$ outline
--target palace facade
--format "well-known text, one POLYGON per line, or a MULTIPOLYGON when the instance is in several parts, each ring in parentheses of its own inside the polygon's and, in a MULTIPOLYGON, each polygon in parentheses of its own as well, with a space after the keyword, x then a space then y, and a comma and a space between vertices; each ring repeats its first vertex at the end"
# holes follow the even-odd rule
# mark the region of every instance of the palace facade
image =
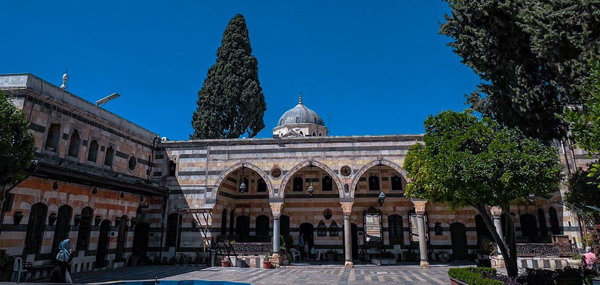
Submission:
MULTIPOLYGON (((73 272, 145 263, 178 262, 195 260, 207 252, 222 254, 220 246, 229 241, 235 241, 237 259, 284 247, 304 251, 299 245, 300 236, 315 253, 311 258, 332 259, 349 267, 355 262, 374 260, 419 261, 426 267, 429 260, 474 260, 491 236, 473 208, 451 210, 447 205, 409 199, 403 195, 408 180, 402 166, 409 146, 421 141, 422 135, 352 136, 331 137, 322 119, 300 100, 296 106, 283 114, 273 132, 273 139, 251 139, 170 141, 31 74, 0 75, 0 88, 29 119, 31 132, 35 136, 37 166, 29 170, 29 176, 6 195, 1 214, 0 248, 33 264, 34 277, 44 276, 52 263, 59 241, 69 237, 76 253, 73 262, 73 272)), ((546 246, 559 236, 581 246, 581 230, 578 220, 560 204, 565 189, 558 189, 550 200, 532 198, 529 202, 511 206, 511 213, 494 212, 497 224, 502 229, 504 215, 513 215, 516 221, 518 240, 522 244, 546 246)), ((557 144, 567 173, 590 162, 584 153, 565 144, 557 144)), ((249 258, 249 265, 257 265, 249 258)))

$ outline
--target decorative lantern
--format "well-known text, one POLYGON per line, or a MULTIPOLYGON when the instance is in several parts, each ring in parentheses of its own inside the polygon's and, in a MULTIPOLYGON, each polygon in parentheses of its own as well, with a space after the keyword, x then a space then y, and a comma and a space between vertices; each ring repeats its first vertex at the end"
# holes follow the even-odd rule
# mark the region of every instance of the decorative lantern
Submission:
POLYGON ((381 191, 378 197, 378 203, 380 207, 382 206, 385 200, 386 196, 383 191, 381 191))

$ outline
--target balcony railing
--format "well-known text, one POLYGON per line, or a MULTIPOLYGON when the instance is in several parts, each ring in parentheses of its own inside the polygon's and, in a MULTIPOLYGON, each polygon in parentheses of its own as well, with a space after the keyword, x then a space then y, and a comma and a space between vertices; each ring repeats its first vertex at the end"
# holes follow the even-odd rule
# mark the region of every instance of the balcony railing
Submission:
POLYGON ((564 257, 573 256, 571 255, 578 251, 570 244, 543 243, 519 243, 516 245, 517 249, 517 255, 520 257, 536 257, 555 256, 564 257))

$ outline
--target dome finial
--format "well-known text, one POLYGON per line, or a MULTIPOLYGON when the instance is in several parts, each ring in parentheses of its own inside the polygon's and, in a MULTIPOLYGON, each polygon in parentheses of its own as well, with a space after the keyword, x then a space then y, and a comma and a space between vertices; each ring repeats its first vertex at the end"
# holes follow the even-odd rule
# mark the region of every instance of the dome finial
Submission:
POLYGON ((302 105, 302 93, 300 93, 299 98, 299 103, 298 104, 302 105))
POLYGON ((66 86, 67 83, 68 77, 68 70, 66 70, 62 77, 62 85, 59 87, 64 90, 68 89, 67 88, 67 84, 66 86))

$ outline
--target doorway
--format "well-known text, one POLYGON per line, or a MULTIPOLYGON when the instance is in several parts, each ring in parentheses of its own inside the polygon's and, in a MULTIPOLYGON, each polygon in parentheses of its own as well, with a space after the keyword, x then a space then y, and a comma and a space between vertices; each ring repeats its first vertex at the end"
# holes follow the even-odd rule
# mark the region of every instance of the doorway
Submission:
POLYGON ((109 241, 109 235, 111 224, 110 220, 103 220, 100 226, 100 230, 99 234, 98 245, 96 256, 95 268, 101 268, 106 267, 106 257, 109 241))
POLYGON ((358 246, 358 228, 356 224, 352 223, 351 226, 352 247, 352 259, 357 261, 359 253, 358 246))
POLYGON ((149 233, 149 224, 144 222, 136 223, 134 230, 134 237, 132 251, 132 256, 137 256, 141 260, 145 260, 147 253, 148 249, 149 233))
POLYGON ((464 224, 457 222, 450 224, 452 247, 453 256, 454 260, 468 260, 468 249, 466 232, 466 228, 464 224))
POLYGON ((305 223, 301 224, 299 229, 301 237, 303 235, 304 243, 308 245, 308 251, 305 251, 305 249, 300 249, 301 253, 305 255, 309 253, 311 248, 314 246, 314 227, 312 224, 308 223, 305 223))

